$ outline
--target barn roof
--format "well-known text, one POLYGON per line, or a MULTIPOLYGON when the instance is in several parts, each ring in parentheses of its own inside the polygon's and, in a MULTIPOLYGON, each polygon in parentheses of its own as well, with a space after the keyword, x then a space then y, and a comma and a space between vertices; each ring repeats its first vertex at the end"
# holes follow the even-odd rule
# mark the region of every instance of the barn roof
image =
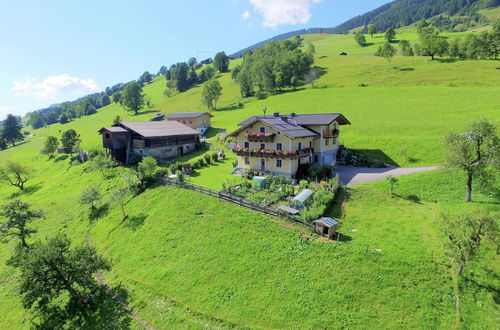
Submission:
POLYGON ((101 128, 98 132, 100 133, 104 130, 105 130, 112 133, 123 133, 128 131, 124 129, 124 128, 116 126, 113 126, 109 127, 105 127, 101 128))
POLYGON ((318 219, 312 222, 315 223, 320 223, 328 227, 332 227, 338 224, 339 223, 331 218, 327 217, 322 217, 318 219))
POLYGON ((213 115, 212 115, 207 112, 178 112, 176 113, 172 113, 166 116, 167 119, 189 118, 197 118, 203 115, 207 114, 211 117, 213 117, 213 115))
POLYGON ((143 122, 120 122, 118 125, 129 131, 132 131, 146 138, 152 138, 173 136, 188 135, 199 135, 198 131, 176 121, 147 121, 143 122))

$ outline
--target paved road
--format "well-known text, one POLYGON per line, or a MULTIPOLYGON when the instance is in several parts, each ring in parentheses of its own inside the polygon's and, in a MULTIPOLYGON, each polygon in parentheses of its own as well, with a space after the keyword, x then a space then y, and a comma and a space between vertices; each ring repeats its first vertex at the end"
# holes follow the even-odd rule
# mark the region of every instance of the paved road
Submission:
POLYGON ((347 166, 336 166, 335 171, 340 177, 340 181, 345 185, 350 185, 370 182, 382 180, 390 175, 397 176, 415 173, 424 172, 440 169, 442 166, 419 167, 411 168, 399 167, 377 168, 371 168, 347 166))

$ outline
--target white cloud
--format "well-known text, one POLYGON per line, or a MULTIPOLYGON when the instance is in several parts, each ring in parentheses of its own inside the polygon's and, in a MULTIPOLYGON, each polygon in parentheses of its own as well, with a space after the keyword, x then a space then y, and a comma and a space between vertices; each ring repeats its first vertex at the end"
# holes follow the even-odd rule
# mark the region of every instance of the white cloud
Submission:
POLYGON ((244 11, 246 12, 242 13, 241 18, 246 21, 247 20, 248 20, 251 15, 248 11, 244 11))
POLYGON ((27 78, 23 81, 13 81, 13 86, 10 90, 17 96, 33 96, 39 99, 53 99, 66 94, 78 94, 91 93, 99 91, 99 87, 94 79, 82 79, 78 77, 71 76, 68 74, 62 74, 60 75, 52 76, 48 77, 42 81, 39 81, 35 78, 27 78))
POLYGON ((248 0, 253 6, 254 10, 260 13, 264 18, 262 25, 266 27, 275 27, 279 25, 288 24, 307 23, 311 17, 310 9, 312 5, 320 2, 323 0, 248 0))

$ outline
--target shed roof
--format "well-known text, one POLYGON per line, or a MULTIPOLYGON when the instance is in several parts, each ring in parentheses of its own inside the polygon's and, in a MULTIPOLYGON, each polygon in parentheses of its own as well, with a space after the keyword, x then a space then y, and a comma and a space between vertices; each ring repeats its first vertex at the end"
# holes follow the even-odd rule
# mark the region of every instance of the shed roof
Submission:
POLYGON ((127 130, 121 127, 116 126, 112 126, 110 127, 105 127, 101 128, 98 132, 100 133, 104 130, 105 130, 112 133, 123 133, 127 132, 127 130))
POLYGON ((332 227, 338 224, 339 223, 331 218, 327 217, 322 217, 318 219, 312 222, 315 223, 320 223, 328 227, 332 227))
POLYGON ((296 209, 283 205, 281 206, 279 206, 278 209, 293 215, 296 215, 300 213, 300 211, 296 209))
POLYGON ((189 118, 197 118, 203 115, 207 114, 211 117, 213 117, 214 116, 207 112, 178 112, 176 113, 172 113, 166 116, 167 119, 189 118))
POLYGON ((174 121, 147 121, 143 122, 121 122, 117 124, 127 130, 132 131, 146 138, 165 137, 171 136, 190 135, 199 135, 199 132, 181 123, 174 121))
POLYGON ((303 202, 305 201, 312 196, 314 192, 310 189, 304 189, 292 199, 292 201, 296 201, 303 202))

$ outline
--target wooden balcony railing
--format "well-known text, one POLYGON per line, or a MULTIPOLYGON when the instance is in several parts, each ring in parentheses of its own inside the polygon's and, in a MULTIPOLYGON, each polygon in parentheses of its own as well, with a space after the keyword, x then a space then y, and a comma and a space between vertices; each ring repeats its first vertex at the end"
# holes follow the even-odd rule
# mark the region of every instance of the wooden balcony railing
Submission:
POLYGON ((250 142, 273 142, 276 135, 277 134, 272 133, 268 134, 260 132, 251 132, 245 135, 250 142))
POLYGON ((305 157, 310 156, 314 152, 314 148, 307 148, 299 150, 282 150, 260 149, 256 149, 236 147, 233 150, 234 153, 239 156, 245 156, 266 158, 285 158, 296 159, 305 157))
POLYGON ((327 138, 338 137, 339 133, 339 130, 337 129, 333 129, 333 130, 326 131, 328 130, 323 130, 323 138, 327 138))

